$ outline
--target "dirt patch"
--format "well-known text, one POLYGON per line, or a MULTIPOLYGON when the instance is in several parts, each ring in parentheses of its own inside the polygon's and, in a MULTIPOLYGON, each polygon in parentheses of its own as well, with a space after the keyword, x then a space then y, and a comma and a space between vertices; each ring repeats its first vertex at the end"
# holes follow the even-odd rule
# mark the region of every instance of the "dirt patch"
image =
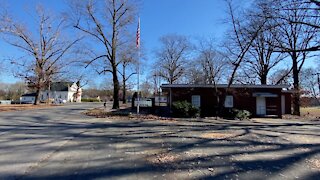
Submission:
POLYGON ((177 119, 168 117, 163 117, 149 114, 145 115, 140 115, 132 114, 131 117, 132 119, 141 120, 157 120, 163 122, 178 122, 177 119))
POLYGON ((307 160, 307 163, 312 167, 310 168, 316 169, 320 171, 320 159, 310 159, 312 160, 307 160))
POLYGON ((61 106, 59 105, 52 105, 44 104, 36 105, 28 104, 25 104, 21 105, 0 105, 0 112, 18 111, 20 111, 33 109, 37 109, 48 108, 56 106, 61 106))
POLYGON ((230 138, 235 136, 235 134, 229 133, 205 133, 201 135, 202 138, 213 139, 223 139, 230 138))
POLYGON ((132 120, 156 120, 164 122, 177 122, 176 119, 168 117, 163 117, 150 114, 139 114, 139 115, 132 113, 130 109, 111 110, 100 108, 95 108, 97 109, 92 109, 85 112, 83 113, 88 116, 93 116, 97 118, 102 118, 121 119, 126 118, 126 119, 130 118, 132 120))
POLYGON ((148 156, 147 161, 150 163, 154 165, 168 164, 173 163, 179 160, 180 158, 180 156, 172 153, 160 153, 162 154, 157 154, 154 156, 149 157, 148 156))

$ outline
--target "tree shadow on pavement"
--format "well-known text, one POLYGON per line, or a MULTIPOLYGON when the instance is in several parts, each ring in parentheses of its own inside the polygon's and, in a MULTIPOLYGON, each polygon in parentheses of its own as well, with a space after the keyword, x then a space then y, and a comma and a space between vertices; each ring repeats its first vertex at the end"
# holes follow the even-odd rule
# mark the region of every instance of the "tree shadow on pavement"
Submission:
MULTIPOLYGON (((131 179, 149 179, 153 178, 182 179, 285 179, 299 178, 304 179, 314 179, 320 176, 320 168, 311 160, 320 160, 320 123, 316 122, 301 123, 286 121, 269 120, 271 122, 203 119, 148 120, 131 119, 93 119, 86 121, 47 121, 35 116, 24 122, 24 126, 11 123, 0 125, 0 132, 10 131, 10 136, 4 133, 1 139, 0 152, 1 156, 16 154, 16 156, 24 156, 23 152, 30 150, 37 154, 46 154, 40 157, 21 159, 2 158, 0 168, 6 168, 6 165, 17 165, 36 160, 35 163, 31 163, 23 174, 16 174, 12 172, 1 172, 0 177, 14 177, 18 179, 92 179, 96 178, 131 179)), ((7 120, 14 122, 15 118, 7 120)))

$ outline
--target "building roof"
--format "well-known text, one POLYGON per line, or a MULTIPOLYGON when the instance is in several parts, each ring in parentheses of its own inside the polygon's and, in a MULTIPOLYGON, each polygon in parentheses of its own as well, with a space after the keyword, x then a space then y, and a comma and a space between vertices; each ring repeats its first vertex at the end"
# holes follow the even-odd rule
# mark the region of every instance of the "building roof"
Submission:
MULTIPOLYGON (((287 85, 261 85, 243 84, 233 84, 229 87, 234 88, 253 88, 276 89, 288 88, 291 86, 287 85)), ((207 84, 165 84, 161 85, 161 88, 215 88, 215 87, 212 83, 211 85, 207 84)), ((219 88, 226 88, 229 86, 226 84, 217 84, 216 87, 219 88)))
POLYGON ((36 93, 30 93, 26 94, 24 94, 20 97, 35 97, 36 95, 36 93))
POLYGON ((71 87, 73 83, 71 82, 54 82, 50 84, 50 91, 68 91, 69 87, 71 87))

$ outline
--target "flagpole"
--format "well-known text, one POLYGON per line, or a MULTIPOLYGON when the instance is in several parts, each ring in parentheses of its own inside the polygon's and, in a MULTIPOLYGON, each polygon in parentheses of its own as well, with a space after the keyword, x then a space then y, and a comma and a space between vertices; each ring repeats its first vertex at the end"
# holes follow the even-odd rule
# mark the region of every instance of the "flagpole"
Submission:
POLYGON ((139 114, 140 110, 140 47, 138 50, 138 88, 137 86, 138 93, 137 97, 138 101, 137 106, 137 114, 139 114))
POLYGON ((138 20, 138 24, 137 33, 136 42, 138 53, 138 68, 137 77, 138 75, 137 79, 138 83, 137 84, 137 92, 138 90, 137 97, 137 101, 138 99, 137 106, 137 114, 141 113, 140 112, 140 16, 138 20))

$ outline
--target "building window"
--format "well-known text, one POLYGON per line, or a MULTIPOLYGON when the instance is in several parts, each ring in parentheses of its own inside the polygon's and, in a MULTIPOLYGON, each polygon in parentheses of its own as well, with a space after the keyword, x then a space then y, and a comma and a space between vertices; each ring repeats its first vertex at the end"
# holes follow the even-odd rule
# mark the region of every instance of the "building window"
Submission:
POLYGON ((192 98, 192 105, 198 108, 202 107, 201 106, 200 97, 200 95, 193 95, 192 98))
POLYGON ((224 106, 228 108, 233 108, 234 104, 233 106, 233 96, 229 95, 227 97, 226 95, 225 102, 224 106))

